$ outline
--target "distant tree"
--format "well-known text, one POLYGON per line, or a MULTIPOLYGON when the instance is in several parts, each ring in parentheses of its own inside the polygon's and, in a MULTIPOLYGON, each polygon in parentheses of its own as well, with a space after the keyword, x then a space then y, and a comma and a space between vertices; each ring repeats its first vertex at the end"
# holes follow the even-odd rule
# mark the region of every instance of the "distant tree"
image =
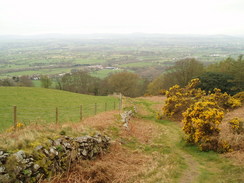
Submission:
POLYGON ((160 75, 160 76, 156 78, 151 82, 148 84, 146 93, 152 95, 157 95, 161 92, 159 91, 164 88, 164 75, 160 75))
POLYGON ((27 76, 21 76, 20 78, 19 76, 18 84, 19 86, 32 87, 33 85, 32 80, 27 76))
POLYGON ((187 85, 189 81, 197 76, 201 75, 204 71, 204 68, 202 63, 193 58, 188 58, 186 59, 180 60, 176 62, 175 63, 174 65, 170 67, 165 71, 163 75, 161 75, 155 79, 148 85, 147 89, 147 93, 150 94, 154 95, 158 93, 161 89, 168 89, 176 84, 177 84, 183 87, 187 85))
POLYGON ((97 95, 101 95, 101 90, 102 86, 101 85, 101 80, 98 78, 90 76, 86 71, 78 71, 72 73, 66 74, 63 76, 59 84, 60 88, 61 86, 63 90, 69 91, 77 93, 88 94, 97 95))
POLYGON ((177 61, 173 67, 174 68, 171 68, 173 74, 174 75, 170 74, 171 77, 175 77, 176 80, 179 85, 183 87, 187 85, 190 80, 199 75, 203 73, 204 72, 204 68, 202 63, 198 61, 194 58, 188 58, 181 60, 177 61))
POLYGON ((40 79, 41 82, 41 86, 44 88, 50 88, 52 84, 52 80, 46 75, 42 75, 40 79))
POLYGON ((232 73, 233 64, 235 61, 234 59, 229 57, 229 58, 226 59, 220 62, 216 63, 214 63, 210 65, 207 68, 206 66, 206 71, 208 72, 219 73, 223 73, 231 75, 232 73))
POLYGON ((200 85, 199 83, 198 87, 206 91, 210 91, 213 92, 214 88, 218 88, 221 89, 222 92, 227 92, 227 93, 232 95, 236 93, 233 89, 234 83, 233 85, 233 81, 232 83, 233 77, 231 76, 226 74, 220 73, 207 72, 198 77, 200 80, 200 85))
POLYGON ((233 62, 233 66, 231 71, 234 78, 233 82, 236 88, 236 90, 240 91, 244 91, 244 60, 243 55, 240 55, 237 60, 233 62))
POLYGON ((240 55, 237 59, 229 58, 226 59, 218 63, 212 64, 207 67, 207 71, 211 72, 215 72, 224 74, 228 74, 228 75, 233 77, 233 79, 232 81, 234 85, 233 87, 235 90, 236 91, 243 91, 244 89, 244 60, 243 55, 240 55))
POLYGON ((144 81, 136 74, 129 72, 126 71, 124 72, 115 73, 107 77, 107 82, 111 93, 112 92, 121 93, 126 96, 131 97, 136 97, 144 94, 144 81))
POLYGON ((0 80, 0 86, 14 86, 17 84, 14 82, 15 81, 9 78, 5 78, 5 79, 0 80))
POLYGON ((55 88, 59 90, 63 90, 62 78, 56 78, 56 84, 55 88))

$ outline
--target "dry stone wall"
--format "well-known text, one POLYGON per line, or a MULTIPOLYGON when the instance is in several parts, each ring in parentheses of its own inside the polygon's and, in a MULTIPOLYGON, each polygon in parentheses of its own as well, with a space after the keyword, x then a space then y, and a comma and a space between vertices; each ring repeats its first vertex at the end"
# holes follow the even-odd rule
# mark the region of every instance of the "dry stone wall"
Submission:
POLYGON ((4 150, 0 150, 0 183, 16 183, 37 182, 42 179, 44 179, 65 171, 69 169, 70 165, 74 162, 80 159, 92 159, 103 152, 107 150, 110 141, 109 137, 98 134, 94 136, 86 136, 78 137, 74 138, 66 136, 55 140, 50 139, 49 145, 43 146, 38 146, 30 153, 21 150, 15 153, 11 153, 4 150))
POLYGON ((132 117, 133 117, 136 112, 136 107, 133 107, 133 109, 124 111, 124 112, 120 114, 121 118, 122 123, 123 121, 123 125, 127 130, 129 127, 129 122, 131 118, 132 117))

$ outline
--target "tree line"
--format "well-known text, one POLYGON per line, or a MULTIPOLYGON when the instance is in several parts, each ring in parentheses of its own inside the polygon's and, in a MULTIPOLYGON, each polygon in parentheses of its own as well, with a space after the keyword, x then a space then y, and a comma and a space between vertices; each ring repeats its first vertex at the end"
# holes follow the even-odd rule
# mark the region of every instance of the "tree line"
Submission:
POLYGON ((121 93, 126 96, 133 97, 137 97, 142 95, 145 93, 146 89, 145 81, 136 74, 131 72, 127 72, 127 71, 115 73, 110 75, 104 79, 102 79, 89 75, 89 73, 85 71, 77 71, 77 72, 65 74, 63 77, 57 79, 57 81, 56 88, 62 90, 78 93, 96 95, 107 95, 115 93, 121 93))
MULTIPOLYGON (((137 97, 145 94, 150 95, 157 95, 161 93, 162 89, 167 89, 177 84, 184 88, 191 79, 199 78, 201 82, 198 87, 206 91, 212 91, 216 88, 219 88, 223 92, 233 95, 244 90, 244 59, 241 54, 237 59, 229 58, 214 64, 207 65, 207 66, 194 58, 188 58, 180 60, 174 63, 174 65, 162 70, 162 74, 155 78, 150 82, 146 79, 139 76, 138 74, 126 71, 114 73, 103 79, 91 76, 87 71, 79 71, 68 73, 61 77, 51 78, 47 76, 41 76, 40 78, 41 86, 45 88, 55 87, 56 89, 68 91, 77 93, 93 95, 107 95, 115 93, 121 93, 126 96, 131 97, 137 97)), ((20 77, 14 77, 11 79, 4 79, 0 80, 0 86, 33 86, 32 82, 28 76, 22 76, 20 77)))
POLYGON ((151 82, 149 84, 147 88, 147 94, 154 95, 158 95, 162 89, 168 89, 172 86, 177 84, 182 87, 186 86, 191 79, 198 78, 200 79, 200 83, 197 87, 201 88, 203 90, 212 92, 215 88, 219 88, 222 92, 226 92, 229 94, 233 95, 239 92, 244 90, 244 59, 241 54, 237 59, 229 58, 222 61, 205 66, 199 61, 193 58, 189 58, 177 61, 173 66, 168 68, 164 73, 157 77, 151 82))

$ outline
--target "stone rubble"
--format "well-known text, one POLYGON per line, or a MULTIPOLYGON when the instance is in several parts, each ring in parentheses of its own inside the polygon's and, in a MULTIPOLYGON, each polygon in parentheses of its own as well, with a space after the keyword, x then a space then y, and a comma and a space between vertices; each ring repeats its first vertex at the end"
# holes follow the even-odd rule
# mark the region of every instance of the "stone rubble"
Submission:
POLYGON ((71 163, 81 159, 92 159, 103 152, 106 151, 109 145, 110 139, 109 137, 98 134, 93 136, 86 136, 78 137, 74 138, 66 136, 55 140, 50 140, 50 146, 38 146, 34 148, 32 153, 26 153, 25 151, 21 150, 15 153, 11 153, 4 150, 0 150, 0 183, 15 183, 38 182, 43 179, 48 178, 58 173, 66 171, 69 167, 71 163))
POLYGON ((123 126, 124 127, 127 129, 129 128, 129 122, 131 118, 131 116, 132 118, 135 112, 136 112, 136 108, 134 106, 134 110, 132 110, 126 111, 119 115, 121 115, 121 121, 124 123, 123 126))

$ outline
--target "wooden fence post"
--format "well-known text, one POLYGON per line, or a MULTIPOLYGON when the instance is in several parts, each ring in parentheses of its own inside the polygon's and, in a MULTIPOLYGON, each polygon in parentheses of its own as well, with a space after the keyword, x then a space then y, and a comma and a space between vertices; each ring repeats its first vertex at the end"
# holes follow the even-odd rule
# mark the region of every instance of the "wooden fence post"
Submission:
POLYGON ((58 124, 59 119, 58 116, 59 118, 58 107, 56 107, 56 108, 56 124, 58 124))
POLYGON ((105 113, 107 110, 107 103, 105 103, 105 113))
POLYGON ((14 122, 13 120, 14 124, 14 130, 16 130, 17 124, 17 106, 13 106, 13 116, 14 122))
POLYGON ((120 92, 120 97, 119 110, 122 110, 122 94, 120 92))
POLYGON ((81 122, 83 117, 82 110, 82 105, 80 105, 80 120, 81 122))
POLYGON ((94 109, 94 113, 96 116, 97 110, 97 104, 95 102, 94 109))

